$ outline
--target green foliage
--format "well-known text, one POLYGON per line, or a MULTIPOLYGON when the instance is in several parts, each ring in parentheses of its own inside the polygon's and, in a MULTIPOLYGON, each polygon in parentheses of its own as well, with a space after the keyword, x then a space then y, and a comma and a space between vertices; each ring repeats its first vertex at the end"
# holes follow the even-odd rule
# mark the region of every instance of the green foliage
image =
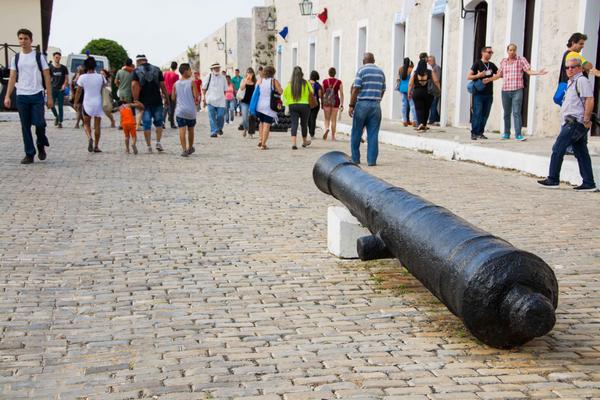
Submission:
POLYGON ((102 39, 93 39, 83 48, 81 53, 84 54, 89 50, 91 55, 99 55, 106 56, 109 60, 112 70, 119 70, 124 65, 126 60, 128 57, 127 51, 118 43, 112 40, 100 38, 102 39))

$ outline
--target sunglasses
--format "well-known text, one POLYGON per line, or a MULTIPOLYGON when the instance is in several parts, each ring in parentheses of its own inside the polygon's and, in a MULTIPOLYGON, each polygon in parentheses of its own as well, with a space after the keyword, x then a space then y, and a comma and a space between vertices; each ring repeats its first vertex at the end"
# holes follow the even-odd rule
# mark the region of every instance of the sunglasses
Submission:
POLYGON ((565 69, 567 69, 567 70, 580 68, 582 66, 566 66, 565 69))
POLYGON ((487 51, 486 53, 490 54, 494 54, 494 52, 492 51, 487 51))

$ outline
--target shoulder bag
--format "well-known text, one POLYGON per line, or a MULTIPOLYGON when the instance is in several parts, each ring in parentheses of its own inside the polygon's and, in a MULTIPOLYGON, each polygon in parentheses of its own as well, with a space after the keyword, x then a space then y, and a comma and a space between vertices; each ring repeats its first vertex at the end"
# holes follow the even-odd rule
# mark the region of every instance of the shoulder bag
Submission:
POLYGON ((270 104, 270 109, 278 113, 282 111, 283 109, 283 104, 281 94, 280 94, 275 90, 274 85, 274 80, 275 79, 271 78, 271 85, 270 104))

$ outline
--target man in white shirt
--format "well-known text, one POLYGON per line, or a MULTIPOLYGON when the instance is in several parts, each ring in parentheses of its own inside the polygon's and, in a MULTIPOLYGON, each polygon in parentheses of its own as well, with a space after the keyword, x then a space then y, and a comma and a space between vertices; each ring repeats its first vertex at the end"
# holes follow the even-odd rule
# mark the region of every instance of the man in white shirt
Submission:
POLYGON ((45 132, 46 128, 44 104, 44 87, 47 87, 47 105, 50 110, 53 106, 51 81, 48 64, 42 54, 32 48, 32 32, 27 29, 20 29, 17 34, 21 51, 11 61, 9 82, 4 104, 8 110, 11 106, 11 97, 16 85, 17 90, 16 105, 19 113, 26 156, 20 163, 25 164, 32 164, 36 153, 31 130, 33 124, 36 128, 38 158, 42 160, 46 159, 45 147, 50 146, 45 132))
POLYGON ((226 108, 226 104, 225 93, 227 89, 227 84, 226 77, 221 74, 221 67, 219 63, 214 63, 211 67, 211 73, 203 79, 203 85, 202 89, 203 95, 203 105, 208 111, 210 123, 211 135, 212 139, 219 135, 223 135, 224 119, 226 108))

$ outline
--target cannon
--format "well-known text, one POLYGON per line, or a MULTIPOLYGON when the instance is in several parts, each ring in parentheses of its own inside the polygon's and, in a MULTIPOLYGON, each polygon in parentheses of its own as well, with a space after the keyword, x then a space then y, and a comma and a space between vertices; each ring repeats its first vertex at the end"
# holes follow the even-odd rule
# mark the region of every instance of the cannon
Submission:
POLYGON ((316 163, 313 170, 313 181, 321 191, 341 201, 373 235, 357 239, 358 257, 364 260, 394 257, 455 315, 461 319, 468 330, 478 339, 492 347, 507 349, 522 345, 551 331, 556 321, 555 312, 558 301, 558 284, 553 270, 538 256, 516 248, 506 241, 476 227, 448 210, 366 173, 344 153, 335 151, 324 154, 316 163))

